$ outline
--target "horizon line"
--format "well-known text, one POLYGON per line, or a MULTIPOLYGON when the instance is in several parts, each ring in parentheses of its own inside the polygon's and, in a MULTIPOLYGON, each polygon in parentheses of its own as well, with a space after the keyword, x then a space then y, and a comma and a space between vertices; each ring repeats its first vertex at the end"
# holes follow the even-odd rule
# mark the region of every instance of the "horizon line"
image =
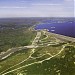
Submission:
MULTIPOLYGON (((57 16, 53 17, 48 16, 50 17, 44 17, 40 16, 42 17, 38 17, 34 16, 36 17, 32 16, 34 17, 0 17, 1 18, 56 18, 56 17, 57 16)), ((75 18, 75 16, 72 17, 68 16, 58 16, 57 18, 65 18, 63 17, 68 18, 75 18)))

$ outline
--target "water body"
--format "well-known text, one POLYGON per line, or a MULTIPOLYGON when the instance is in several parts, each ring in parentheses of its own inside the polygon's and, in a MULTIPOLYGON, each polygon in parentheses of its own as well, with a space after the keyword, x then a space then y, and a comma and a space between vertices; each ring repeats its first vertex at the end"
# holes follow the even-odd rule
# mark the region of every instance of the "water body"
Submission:
POLYGON ((51 23, 53 22, 49 23, 51 22, 45 22, 47 23, 43 22, 45 23, 41 23, 37 25, 36 26, 35 28, 36 30, 41 29, 48 29, 49 31, 50 32, 59 34, 67 36, 74 37, 75 39, 75 22, 73 21, 70 21, 66 22, 60 22, 62 23, 58 22, 54 23, 56 22, 51 23))

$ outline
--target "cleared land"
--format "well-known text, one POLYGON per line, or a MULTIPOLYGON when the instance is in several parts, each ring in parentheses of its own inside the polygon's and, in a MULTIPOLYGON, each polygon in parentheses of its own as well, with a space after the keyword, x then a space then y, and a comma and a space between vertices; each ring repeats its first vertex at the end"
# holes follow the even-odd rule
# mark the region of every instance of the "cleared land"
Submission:
MULTIPOLYGON (((75 75, 75 43, 72 41, 68 41, 66 40, 67 38, 66 36, 65 42, 63 39, 57 37, 56 34, 49 33, 45 30, 39 30, 37 31, 32 31, 32 32, 36 33, 34 32, 38 32, 37 33, 35 37, 30 36, 32 37, 32 41, 31 44, 28 45, 28 47, 27 49, 26 49, 22 47, 27 47, 27 46, 23 45, 25 46, 20 46, 17 48, 14 47, 16 50, 17 51, 12 54, 7 58, 3 60, 1 60, 0 65, 0 74, 3 75, 75 75), (17 49, 19 48, 22 50, 17 49)), ((31 32, 31 29, 30 31, 31 32)))

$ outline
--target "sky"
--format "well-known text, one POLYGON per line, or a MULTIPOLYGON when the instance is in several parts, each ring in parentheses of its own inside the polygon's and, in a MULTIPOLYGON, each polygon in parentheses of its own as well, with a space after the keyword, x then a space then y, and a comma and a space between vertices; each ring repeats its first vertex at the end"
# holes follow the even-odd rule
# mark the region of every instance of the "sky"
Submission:
POLYGON ((74 17, 74 12, 75 14, 74 6, 75 0, 0 0, 0 18, 9 17, 74 17))

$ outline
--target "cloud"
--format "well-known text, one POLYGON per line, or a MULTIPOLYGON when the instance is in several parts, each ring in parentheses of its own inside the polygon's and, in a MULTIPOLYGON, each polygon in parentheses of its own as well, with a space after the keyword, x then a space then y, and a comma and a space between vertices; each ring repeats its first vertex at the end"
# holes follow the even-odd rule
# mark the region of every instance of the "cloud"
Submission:
POLYGON ((27 2, 31 2, 32 1, 24 0, 15 0, 18 2, 25 2, 23 3, 27 2))
MULTIPOLYGON (((57 3, 53 2, 35 2, 25 3, 24 5, 20 3, 15 5, 14 7, 15 2, 12 7, 12 5, 10 6, 11 5, 6 5, 2 7, 1 5, 0 8, 0 17, 3 17, 1 16, 6 17, 67 17, 72 16, 70 17, 74 16, 73 12, 74 13, 73 7, 73 3, 71 2, 74 0, 64 0, 64 2, 60 3, 62 2, 57 3)), ((25 0, 26 1, 22 0, 22 2, 29 2, 25 0)), ((18 3, 18 0, 17 1, 18 3)))
POLYGON ((64 0, 69 2, 73 1, 72 2, 75 0, 64 0))
POLYGON ((26 7, 10 7, 4 6, 6 7, 0 7, 0 9, 10 9, 8 8, 13 9, 11 8, 15 9, 24 8, 28 8, 26 7))
POLYGON ((33 5, 40 6, 38 5, 43 6, 58 6, 62 4, 45 4, 39 3, 37 4, 31 4, 33 5))
POLYGON ((28 3, 32 1, 30 1, 19 1, 22 3, 28 3))

